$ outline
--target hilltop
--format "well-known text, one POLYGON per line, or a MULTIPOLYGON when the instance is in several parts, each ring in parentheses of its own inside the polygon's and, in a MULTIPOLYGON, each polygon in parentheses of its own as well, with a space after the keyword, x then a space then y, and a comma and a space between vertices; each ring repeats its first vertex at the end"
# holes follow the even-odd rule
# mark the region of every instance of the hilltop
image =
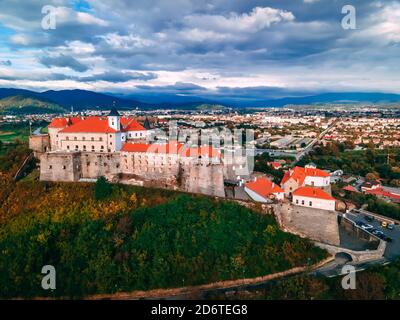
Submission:
POLYGON ((29 95, 23 95, 19 95, 11 96, 0 99, 0 112, 5 113, 21 114, 32 113, 60 113, 66 111, 62 106, 49 100, 29 95))

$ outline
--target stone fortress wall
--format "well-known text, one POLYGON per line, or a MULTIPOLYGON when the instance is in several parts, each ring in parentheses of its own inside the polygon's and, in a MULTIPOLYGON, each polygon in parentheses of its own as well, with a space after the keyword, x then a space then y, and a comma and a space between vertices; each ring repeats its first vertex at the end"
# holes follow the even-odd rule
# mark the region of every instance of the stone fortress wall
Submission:
POLYGON ((50 152, 38 152, 44 150, 33 144, 30 147, 35 151, 36 155, 40 160, 40 180, 47 181, 54 181, 73 182, 82 179, 96 179, 101 176, 105 176, 108 180, 116 182, 124 182, 123 179, 129 180, 131 178, 137 181, 143 181, 142 185, 180 190, 195 193, 200 193, 208 195, 225 197, 224 184, 223 164, 219 163, 206 163, 193 159, 181 159, 175 155, 165 155, 165 159, 157 158, 153 161, 141 161, 135 160, 136 154, 120 152, 102 153, 104 152, 88 152, 76 151, 64 152, 60 151, 50 152), (166 157, 171 158, 170 162, 166 161, 166 157))

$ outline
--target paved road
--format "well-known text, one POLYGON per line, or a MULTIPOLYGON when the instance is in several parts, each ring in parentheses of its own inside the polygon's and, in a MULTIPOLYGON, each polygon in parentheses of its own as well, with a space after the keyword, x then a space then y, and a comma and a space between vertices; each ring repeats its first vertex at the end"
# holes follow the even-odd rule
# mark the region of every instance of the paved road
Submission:
POLYGON ((40 127, 38 128, 33 131, 33 135, 40 135, 41 133, 41 131, 42 127, 40 127))
POLYGON ((352 211, 351 213, 346 213, 346 217, 355 222, 360 221, 365 223, 370 224, 376 229, 382 231, 384 234, 393 239, 393 242, 388 242, 385 250, 384 257, 390 260, 400 257, 400 225, 395 225, 393 230, 386 229, 381 227, 381 223, 379 220, 375 219, 371 222, 365 220, 365 214, 359 214, 352 211))
POLYGON ((382 266, 391 262, 387 259, 383 258, 378 260, 371 261, 358 263, 352 263, 342 258, 338 258, 315 271, 310 273, 311 276, 320 275, 331 278, 339 276, 343 274, 342 269, 344 265, 351 265, 355 267, 356 272, 362 271, 372 266, 382 266))

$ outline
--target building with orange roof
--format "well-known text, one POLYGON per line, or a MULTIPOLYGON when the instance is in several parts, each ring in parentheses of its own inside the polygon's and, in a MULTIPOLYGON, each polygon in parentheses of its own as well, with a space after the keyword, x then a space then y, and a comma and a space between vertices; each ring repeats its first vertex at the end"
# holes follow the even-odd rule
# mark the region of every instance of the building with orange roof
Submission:
POLYGON ((264 203, 271 202, 272 199, 283 200, 284 198, 284 190, 278 185, 274 183, 270 180, 264 177, 254 179, 256 180, 249 182, 245 184, 245 191, 249 196, 252 199, 258 202, 262 202, 264 203))
POLYGON ((130 141, 145 141, 148 133, 144 127, 134 119, 129 117, 121 117, 116 109, 113 107, 107 117, 96 116, 84 117, 75 117, 57 118, 53 119, 48 128, 50 140, 50 147, 52 151, 114 152, 119 151, 124 143, 130 141))
POLYGON ((49 125, 48 139, 36 139, 29 144, 40 161, 40 180, 47 181, 94 181, 102 175, 111 181, 128 183, 181 190, 190 192, 225 197, 223 155, 216 149, 207 145, 196 147, 187 146, 176 141, 161 143, 151 143, 147 142, 148 132, 145 127, 132 118, 120 116, 117 110, 113 108, 107 117, 95 116, 83 117, 55 118, 49 125))
POLYGON ((281 185, 284 190, 286 196, 291 196, 295 190, 299 188, 304 186, 308 186, 320 188, 330 193, 330 174, 323 170, 312 167, 299 167, 297 166, 292 169, 288 170, 284 175, 281 182, 281 185))
POLYGON ((295 205, 306 207, 319 209, 326 210, 335 211, 336 204, 336 200, 330 195, 323 190, 316 187, 305 186, 297 189, 293 192, 293 196, 292 203, 295 205))

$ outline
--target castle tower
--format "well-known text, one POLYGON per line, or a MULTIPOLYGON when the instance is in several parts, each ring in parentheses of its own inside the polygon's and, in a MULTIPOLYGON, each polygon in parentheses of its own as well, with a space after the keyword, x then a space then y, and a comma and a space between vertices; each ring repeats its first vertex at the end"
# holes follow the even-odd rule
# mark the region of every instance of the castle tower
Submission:
POLYGON ((110 127, 116 130, 116 131, 120 131, 120 115, 115 107, 116 106, 113 106, 110 112, 107 117, 108 117, 108 123, 109 127, 110 127))

